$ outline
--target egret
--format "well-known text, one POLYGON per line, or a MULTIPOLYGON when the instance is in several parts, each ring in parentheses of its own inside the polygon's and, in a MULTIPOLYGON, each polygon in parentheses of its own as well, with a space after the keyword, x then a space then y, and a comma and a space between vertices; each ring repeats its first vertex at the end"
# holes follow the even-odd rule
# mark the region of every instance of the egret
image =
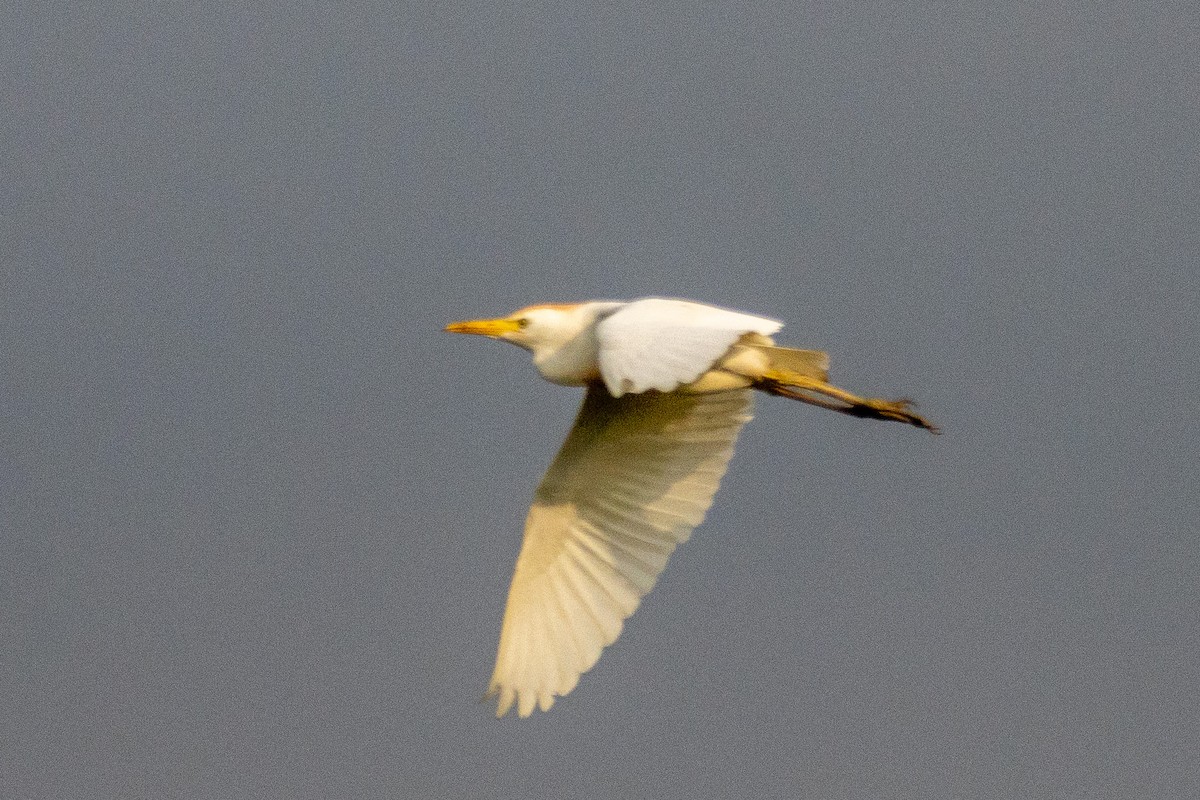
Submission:
POLYGON ((620 633, 624 623, 655 584, 676 546, 686 540, 710 507, 742 426, 751 419, 752 389, 860 417, 898 421, 937 433, 936 428, 912 410, 911 401, 862 398, 829 384, 826 353, 776 346, 771 336, 783 327, 780 321, 685 300, 648 298, 625 302, 599 301, 528 306, 505 317, 450 323, 445 330, 500 339, 531 351, 534 365, 548 382, 586 388, 582 406, 562 447, 535 491, 504 612, 496 661, 486 696, 497 698, 497 717, 516 707, 520 717, 550 709, 556 698, 568 694, 620 633))

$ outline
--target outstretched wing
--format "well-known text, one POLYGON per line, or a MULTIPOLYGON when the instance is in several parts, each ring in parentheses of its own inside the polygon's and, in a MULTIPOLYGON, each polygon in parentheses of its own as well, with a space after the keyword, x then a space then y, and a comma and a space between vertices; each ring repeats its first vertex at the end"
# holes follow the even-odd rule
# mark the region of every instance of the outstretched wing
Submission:
POLYGON ((622 631, 623 623, 653 586, 672 552, 704 518, 731 457, 739 430, 751 417, 751 391, 739 390, 707 394, 636 394, 614 399, 602 386, 589 388, 573 428, 535 493, 508 598, 489 695, 498 696, 498 716, 504 715, 516 702, 520 716, 528 716, 536 706, 548 711, 557 696, 566 695, 622 631))
POLYGON ((600 373, 610 393, 615 397, 655 389, 665 392, 694 381, 711 368, 743 335, 751 332, 769 336, 783 327, 779 321, 683 300, 649 298, 629 303, 598 323, 596 333, 599 347, 598 362, 600 373))

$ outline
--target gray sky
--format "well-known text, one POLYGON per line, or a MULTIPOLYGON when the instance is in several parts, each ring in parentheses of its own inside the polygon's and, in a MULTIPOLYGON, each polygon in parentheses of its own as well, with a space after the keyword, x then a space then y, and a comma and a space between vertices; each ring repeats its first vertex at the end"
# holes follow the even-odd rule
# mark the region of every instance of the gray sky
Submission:
POLYGON ((0 484, 0 795, 7 797, 431 798, 454 797, 1185 798, 1200 795, 1200 501, 1200 346, 1200 18, 1188 3, 637 4, 351 3, 25 3, 4 12, 0 204, 2 402, 0 484), (943 437, 763 397, 713 510, 596 668, 549 715, 497 721, 481 704, 529 495, 570 424, 578 393, 541 382, 520 350, 440 333, 447 320, 503 313, 531 302, 652 295, 691 297, 788 320, 781 341, 830 351, 838 383, 866 394, 916 397, 943 437))

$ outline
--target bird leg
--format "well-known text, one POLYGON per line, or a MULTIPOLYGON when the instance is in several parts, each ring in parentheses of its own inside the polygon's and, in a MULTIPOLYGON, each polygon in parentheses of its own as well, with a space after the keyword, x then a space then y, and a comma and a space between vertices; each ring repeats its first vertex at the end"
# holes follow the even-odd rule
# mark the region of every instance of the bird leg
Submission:
POLYGON ((860 397, 819 379, 789 372, 786 376, 768 374, 759 380, 757 387, 772 394, 789 398, 856 417, 898 421, 928 430, 932 433, 940 433, 938 428, 911 410, 913 403, 908 399, 889 400, 860 397))

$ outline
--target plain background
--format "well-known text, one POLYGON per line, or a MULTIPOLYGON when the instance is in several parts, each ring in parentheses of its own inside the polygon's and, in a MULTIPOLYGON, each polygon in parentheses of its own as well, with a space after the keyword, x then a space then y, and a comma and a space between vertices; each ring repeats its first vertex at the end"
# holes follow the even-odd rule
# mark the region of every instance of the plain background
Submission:
POLYGON ((462 797, 1185 798, 1200 796, 1200 425, 1200 179, 1200 19, 1194 3, 670 3, 116 2, 6 4, 0 29, 2 460, 0 464, 0 796, 16 798, 458 798, 462 797), (499 720, 478 699, 490 672, 504 598, 530 493, 568 428, 579 393, 542 383, 519 349, 440 332, 446 321, 505 313, 532 302, 656 295, 685 296, 785 319, 784 342, 829 350, 839 384, 867 394, 915 397, 943 437, 763 397, 712 512, 596 668, 547 715, 499 720))

